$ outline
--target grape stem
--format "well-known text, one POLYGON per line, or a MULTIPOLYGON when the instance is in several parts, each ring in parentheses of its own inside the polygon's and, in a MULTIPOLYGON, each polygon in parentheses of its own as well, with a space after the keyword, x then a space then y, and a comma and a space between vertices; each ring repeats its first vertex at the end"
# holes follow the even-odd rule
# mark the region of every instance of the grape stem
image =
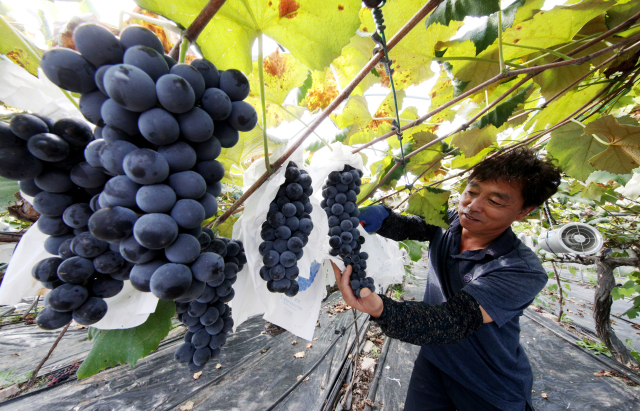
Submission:
POLYGON ((259 73, 260 95, 262 114, 262 125, 263 137, 264 153, 266 172, 270 174, 276 171, 271 166, 269 160, 269 153, 267 132, 267 128, 266 121, 267 123, 266 110, 266 101, 264 81, 264 67, 263 44, 263 36, 262 32, 258 32, 258 61, 259 73))
POLYGON ((61 339, 64 335, 68 329, 71 323, 71 320, 62 330, 50 348, 47 354, 41 361, 37 366, 33 372, 30 378, 22 389, 23 392, 27 390, 34 385, 38 373, 44 364, 49 358, 61 339))
MULTIPOLYGON (((187 29, 184 32, 183 38, 187 39, 192 43, 196 42, 197 39, 201 33, 213 17, 219 10, 222 7, 226 0, 210 0, 200 13, 187 29)), ((179 56, 180 42, 176 42, 169 54, 169 56, 177 60, 179 56)))
POLYGON ((184 37, 180 45, 180 50, 179 63, 185 63, 186 56, 190 46, 190 41, 185 37, 184 37))

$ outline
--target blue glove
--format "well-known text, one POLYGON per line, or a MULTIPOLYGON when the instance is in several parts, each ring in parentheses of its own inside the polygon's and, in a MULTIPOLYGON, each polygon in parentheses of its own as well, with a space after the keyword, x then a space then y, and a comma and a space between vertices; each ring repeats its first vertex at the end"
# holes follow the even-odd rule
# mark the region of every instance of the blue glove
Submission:
POLYGON ((360 208, 360 213, 358 217, 363 224, 363 226, 366 232, 371 233, 378 231, 381 227, 385 219, 389 216, 389 212, 384 206, 380 205, 371 206, 360 208))

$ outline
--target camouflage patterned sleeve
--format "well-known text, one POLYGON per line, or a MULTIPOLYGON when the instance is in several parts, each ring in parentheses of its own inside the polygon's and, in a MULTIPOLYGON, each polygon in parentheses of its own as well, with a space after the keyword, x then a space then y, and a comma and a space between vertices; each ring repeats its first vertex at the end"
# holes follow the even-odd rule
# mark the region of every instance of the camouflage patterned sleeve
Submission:
POLYGON ((461 291, 443 304, 433 305, 422 302, 397 302, 381 294, 384 306, 381 316, 371 320, 376 321, 386 335, 404 342, 416 345, 429 345, 446 344, 458 342, 468 337, 482 326, 483 319, 479 303, 468 293, 461 291))

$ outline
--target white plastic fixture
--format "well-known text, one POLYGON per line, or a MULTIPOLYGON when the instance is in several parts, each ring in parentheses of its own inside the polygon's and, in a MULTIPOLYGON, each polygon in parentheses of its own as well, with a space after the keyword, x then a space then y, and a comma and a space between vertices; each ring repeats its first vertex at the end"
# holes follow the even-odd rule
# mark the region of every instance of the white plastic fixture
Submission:
POLYGON ((603 238, 601 234, 595 227, 581 223, 569 223, 559 228, 541 233, 538 238, 540 248, 556 254, 567 254, 590 255, 594 254, 601 250, 603 246, 603 238))

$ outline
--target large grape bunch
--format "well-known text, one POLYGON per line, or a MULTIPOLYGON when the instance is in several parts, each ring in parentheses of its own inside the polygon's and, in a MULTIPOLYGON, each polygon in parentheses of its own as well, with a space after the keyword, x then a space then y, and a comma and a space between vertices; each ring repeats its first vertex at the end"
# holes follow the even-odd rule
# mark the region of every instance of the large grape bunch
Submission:
POLYGON ((304 170, 300 170, 294 162, 289 162, 285 171, 285 181, 280 187, 274 200, 270 203, 266 221, 263 223, 260 235, 263 241, 259 247, 259 252, 263 258, 263 266, 259 272, 262 279, 267 281, 267 289, 273 293, 284 293, 291 298, 299 292, 299 286, 296 280, 299 273, 297 262, 303 255, 303 247, 307 244, 313 225, 310 214, 313 209, 309 199, 313 192, 311 176, 304 170))
POLYGON ((376 291, 373 278, 366 276, 368 253, 361 251, 361 246, 365 241, 365 237, 361 236, 358 230, 359 220, 359 210, 356 203, 360 189, 362 172, 346 164, 343 170, 331 172, 322 188, 323 199, 321 205, 328 216, 330 253, 332 255, 341 257, 345 265, 352 265, 352 271, 350 284, 355 295, 359 297, 361 288, 369 288, 372 292, 376 291))
POLYGON ((196 300, 189 302, 177 302, 176 307, 179 319, 188 329, 184 336, 184 342, 175 353, 175 360, 182 363, 188 363, 188 367, 191 372, 201 371, 209 360, 218 356, 221 348, 226 342, 227 334, 232 328, 234 323, 231 317, 231 309, 226 303, 232 300, 235 294, 232 286, 236 281, 238 269, 246 263, 243 246, 240 241, 234 241, 224 238, 215 238, 210 247, 218 252, 225 260, 225 270, 215 278, 207 282, 202 293, 196 300))
MULTIPOLYGON (((248 79, 238 70, 218 71, 214 65, 203 59, 194 60, 191 65, 177 64, 169 56, 164 56, 161 42, 150 30, 132 25, 123 30, 119 39, 105 29, 89 23, 77 27, 73 34, 75 45, 80 52, 58 47, 44 54, 41 65, 46 75, 58 86, 81 94, 80 109, 85 118, 97 126, 93 133, 78 133, 71 126, 61 129, 81 148, 76 181, 71 170, 71 180, 94 197, 82 203, 88 215, 83 234, 109 248, 93 259, 110 267, 98 271, 97 279, 129 280, 138 291, 151 292, 161 299, 189 302, 198 299, 210 283, 224 274, 230 279, 218 286, 231 289, 232 279, 247 261, 241 243, 215 238, 212 231, 201 227, 204 220, 215 215, 218 207, 215 197, 220 194, 224 168, 216 159, 223 148, 230 148, 238 142, 239 132, 251 130, 258 120, 255 110, 242 100, 249 94, 248 79)), ((47 327, 51 329, 64 325, 62 320, 51 321, 47 327)), ((15 176, 24 180, 34 178, 33 173, 15 176)), ((87 276, 91 266, 76 268, 87 276)), ((74 258, 77 250, 72 249, 67 253, 74 258)))

